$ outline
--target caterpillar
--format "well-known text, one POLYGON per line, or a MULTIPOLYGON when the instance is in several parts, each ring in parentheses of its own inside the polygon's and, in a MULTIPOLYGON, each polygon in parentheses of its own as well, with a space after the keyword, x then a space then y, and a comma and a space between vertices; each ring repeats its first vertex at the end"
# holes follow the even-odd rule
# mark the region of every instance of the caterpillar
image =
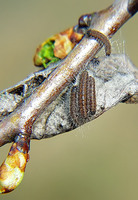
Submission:
POLYGON ((96 98, 95 83, 95 79, 89 75, 87 71, 83 71, 80 76, 79 83, 79 85, 78 86, 74 86, 71 88, 70 101, 70 113, 72 120, 75 123, 73 124, 79 125, 83 123, 88 118, 96 113, 96 98))

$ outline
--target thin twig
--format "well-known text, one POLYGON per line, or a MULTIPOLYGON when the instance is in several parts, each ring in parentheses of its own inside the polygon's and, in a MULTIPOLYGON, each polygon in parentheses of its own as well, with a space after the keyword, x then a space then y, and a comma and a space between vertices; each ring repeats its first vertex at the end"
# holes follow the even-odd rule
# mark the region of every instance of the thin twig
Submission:
MULTIPOLYGON (((84 37, 80 43, 73 50, 67 57, 48 77, 31 96, 26 99, 22 105, 7 117, 0 122, 0 146, 12 141, 16 134, 22 132, 20 133, 31 135, 32 131, 32 127, 37 118, 49 104, 55 100, 58 96, 73 80, 80 70, 84 68, 86 64, 91 60, 100 49, 101 47, 97 41, 93 39, 91 39, 84 37)), ((96 13, 92 21, 91 27, 94 29, 99 31, 109 38, 111 38, 118 29, 137 11, 136 6, 137 8, 137 1, 130 1, 126 0, 118 1, 116 0, 113 5, 106 9, 96 13)))

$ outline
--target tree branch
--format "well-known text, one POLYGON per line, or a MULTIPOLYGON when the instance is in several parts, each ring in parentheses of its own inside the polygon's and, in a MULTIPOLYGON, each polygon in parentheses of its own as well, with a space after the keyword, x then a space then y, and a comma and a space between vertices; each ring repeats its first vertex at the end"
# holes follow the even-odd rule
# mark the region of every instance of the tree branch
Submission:
MULTIPOLYGON (((27 95, 30 97, 21 98, 23 102, 8 116, 1 121, 0 126, 0 146, 12 141, 16 134, 21 133, 31 135, 31 137, 39 139, 44 137, 48 137, 75 128, 88 121, 94 119, 110 108, 126 98, 138 92, 137 79, 136 75, 137 71, 126 57, 112 56, 109 58, 104 58, 99 61, 102 65, 107 62, 109 66, 104 67, 99 64, 97 68, 91 69, 88 63, 96 54, 100 50, 101 46, 95 39, 89 39, 88 37, 84 37, 81 41, 65 59, 59 63, 57 67, 49 76, 45 69, 45 71, 41 73, 47 73, 46 78, 42 76, 42 80, 44 80, 40 86, 30 94, 27 95), (82 96, 80 89, 80 77, 84 68, 88 71, 88 77, 95 77, 96 107, 95 113, 89 114, 88 116, 82 115, 82 119, 77 122, 75 118, 75 111, 71 113, 69 105, 74 105, 73 95, 78 95, 78 92, 70 93, 72 86, 72 82, 78 74, 78 78, 76 80, 75 86, 82 96), (53 125, 59 118, 66 122, 65 126, 60 122, 56 125, 56 129, 53 129, 53 125), (66 111, 65 115, 58 117, 64 111, 65 109, 66 111), (121 89, 117 88, 119 81, 120 83, 121 89), (120 69, 119 65, 119 61, 121 61, 122 65, 120 69), (133 70, 127 69, 130 65, 133 70), (49 122, 49 124, 45 129, 45 125, 49 122), (41 113, 45 113, 43 118, 41 113), (73 97, 69 102, 70 96, 73 97), (55 110, 58 106, 58 112, 55 110), (109 64, 113 61, 114 64, 109 64), (117 61, 118 58, 122 60, 117 61), (110 94, 114 94, 114 97, 110 94), (45 108, 47 112, 44 112, 45 108), (50 114, 54 111, 54 114, 50 114)), ((137 2, 125 0, 119 1, 116 0, 110 7, 95 14, 92 20, 90 28, 99 31, 109 38, 111 38, 116 31, 130 18, 137 12, 137 2)), ((82 82, 82 85, 87 85, 87 83, 82 82)), ((83 103, 79 96, 79 102, 83 103)), ((83 110, 88 106, 82 106, 83 110)), ((96 66, 93 61, 93 66, 96 66)))

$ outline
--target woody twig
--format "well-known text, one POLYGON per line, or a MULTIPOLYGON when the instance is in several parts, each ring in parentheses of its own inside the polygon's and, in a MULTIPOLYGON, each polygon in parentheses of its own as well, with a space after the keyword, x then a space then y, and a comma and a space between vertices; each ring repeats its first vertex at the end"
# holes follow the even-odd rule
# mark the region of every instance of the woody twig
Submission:
MULTIPOLYGON (((81 41, 73 50, 58 66, 40 85, 29 97, 24 100, 17 109, 8 116, 1 121, 0 126, 0 146, 12 141, 16 134, 20 133, 24 134, 29 135, 33 134, 32 128, 38 116, 40 116, 44 109, 48 107, 62 92, 62 91, 66 89, 74 79, 75 76, 84 68, 85 68, 87 63, 92 59, 93 59, 96 54, 102 47, 95 39, 91 39, 87 36, 82 39, 81 41)), ((91 28, 100 32, 110 39, 126 21, 132 17, 137 11, 137 1, 121 0, 123 1, 115 1, 111 6, 106 9, 96 13, 95 14, 91 23, 90 28, 91 28)), ((133 96, 136 91, 136 86, 134 90, 133 96)), ((99 116, 97 114, 95 117, 99 116)), ((136 75, 135 77, 137 82, 136 75)))

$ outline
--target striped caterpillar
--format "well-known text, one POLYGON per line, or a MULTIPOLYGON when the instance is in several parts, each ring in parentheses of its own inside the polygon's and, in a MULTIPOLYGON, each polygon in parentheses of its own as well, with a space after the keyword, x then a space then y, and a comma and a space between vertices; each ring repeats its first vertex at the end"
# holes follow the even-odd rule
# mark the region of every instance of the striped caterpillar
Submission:
POLYGON ((87 71, 83 71, 80 76, 79 83, 79 85, 77 86, 73 86, 71 90, 70 101, 70 114, 73 122, 77 125, 81 124, 92 115, 94 115, 96 111, 96 98, 95 85, 95 81, 93 77, 89 76, 88 72, 87 71))

